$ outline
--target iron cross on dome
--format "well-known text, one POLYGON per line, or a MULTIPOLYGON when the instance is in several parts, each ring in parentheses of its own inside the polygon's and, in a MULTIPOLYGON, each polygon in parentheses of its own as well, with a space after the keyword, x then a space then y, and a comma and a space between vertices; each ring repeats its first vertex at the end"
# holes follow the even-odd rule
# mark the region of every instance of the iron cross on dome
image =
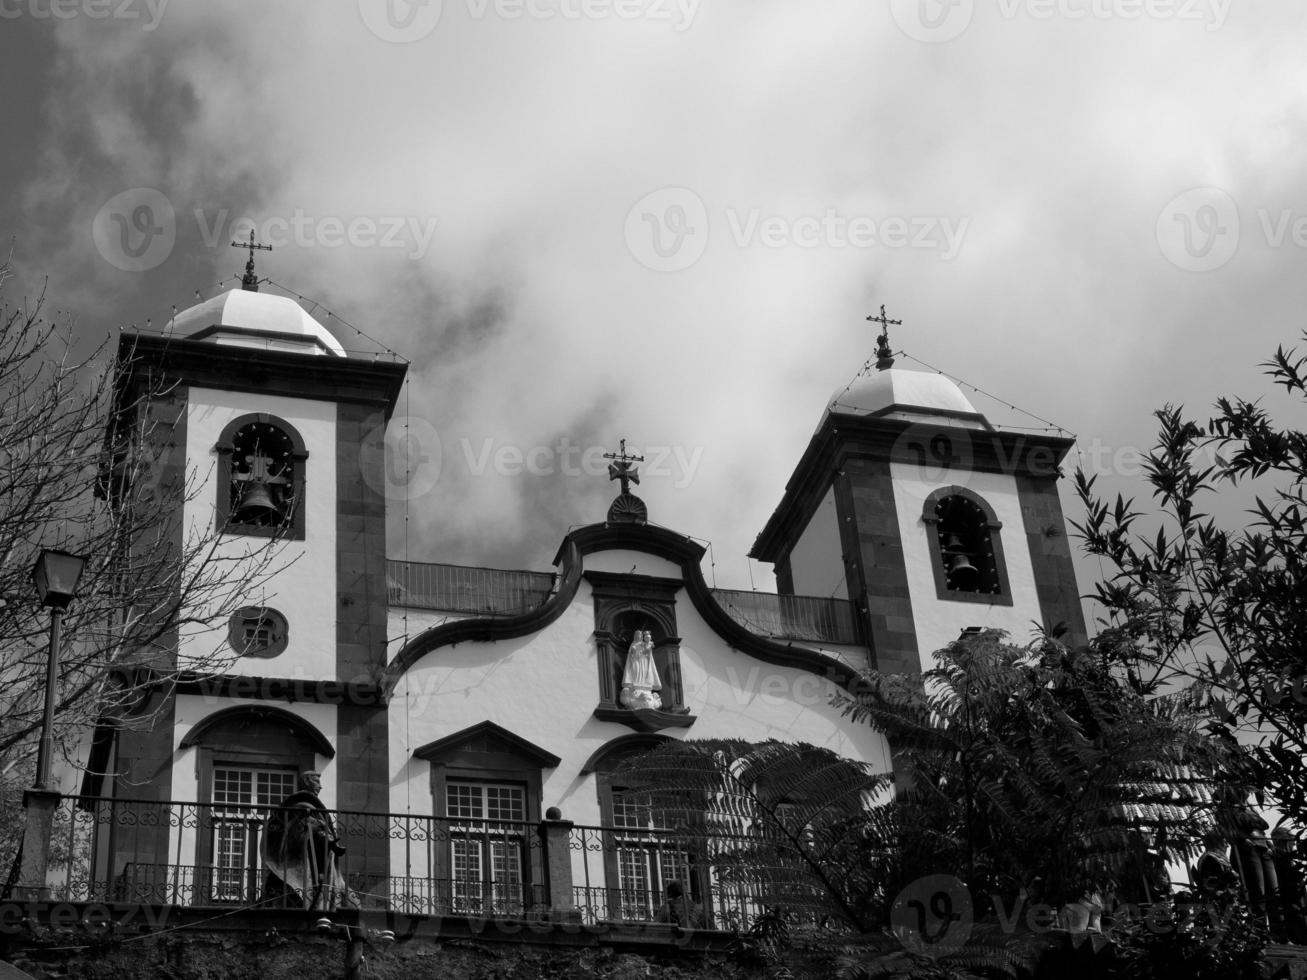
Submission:
POLYGON ((254 254, 255 250, 264 250, 271 251, 274 246, 256 243, 254 230, 251 229, 248 243, 234 240, 230 243, 231 247, 244 248, 249 249, 249 256, 242 279, 242 289, 249 291, 258 291, 258 278, 255 273, 254 254))
POLYGON ((881 325, 882 331, 877 338, 877 348, 876 352, 877 358, 876 366, 878 370, 885 370, 893 366, 894 361, 888 339, 888 326, 893 325, 902 325, 902 320, 888 319, 884 303, 880 308, 880 316, 866 316, 867 321, 881 325))

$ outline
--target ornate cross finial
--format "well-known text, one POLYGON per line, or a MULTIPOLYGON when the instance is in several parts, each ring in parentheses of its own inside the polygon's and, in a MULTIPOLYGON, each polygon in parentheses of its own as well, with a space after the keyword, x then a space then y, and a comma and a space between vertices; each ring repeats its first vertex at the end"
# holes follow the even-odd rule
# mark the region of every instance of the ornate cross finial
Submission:
POLYGON ((232 240, 231 247, 245 248, 249 250, 249 256, 245 269, 245 273, 242 279, 242 289, 249 291, 258 291, 258 279, 254 271, 254 250, 272 250, 272 245, 258 244, 255 240, 255 231, 251 229, 249 243, 232 240))
POLYGON ((893 366, 894 361, 888 339, 888 326, 893 325, 901 325, 903 321, 888 319, 885 308, 882 303, 880 310, 880 316, 866 316, 867 321, 881 324, 882 332, 877 338, 878 347, 876 351, 877 359, 876 366, 878 370, 885 370, 893 366))
POLYGON ((639 483, 638 467, 634 464, 644 461, 644 457, 626 453, 626 441, 623 437, 620 441, 620 449, 618 454, 605 453, 603 458, 614 460, 609 466, 609 480, 621 480, 621 492, 624 496, 629 493, 629 482, 639 483))
POLYGON ((609 480, 620 480, 621 492, 610 507, 608 517, 608 522, 637 523, 645 523, 647 519, 647 509, 643 501, 629 492, 630 483, 640 483, 637 464, 644 461, 644 457, 627 453, 625 438, 620 441, 619 453, 605 453, 604 458, 614 461, 609 465, 609 480))

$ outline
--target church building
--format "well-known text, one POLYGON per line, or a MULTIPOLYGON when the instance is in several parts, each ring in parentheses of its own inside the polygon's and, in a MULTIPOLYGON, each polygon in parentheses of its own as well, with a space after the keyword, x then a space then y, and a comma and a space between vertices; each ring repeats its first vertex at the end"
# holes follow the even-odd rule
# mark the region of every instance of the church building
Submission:
POLYGON ((264 890, 267 810, 295 792, 302 771, 320 774, 319 797, 342 844, 341 873, 358 902, 420 914, 524 914, 543 905, 595 920, 652 918, 668 881, 680 880, 717 928, 748 920, 748 898, 720 885, 707 862, 659 842, 661 827, 624 792, 617 766, 666 738, 806 741, 888 771, 892 758, 882 735, 843 716, 831 698, 865 671, 917 672, 963 631, 995 627, 1025 638, 1034 622, 1086 637, 1056 483, 1071 440, 994 428, 947 377, 895 367, 883 334, 876 369, 812 410, 817 426, 751 556, 775 566, 779 595, 711 589, 702 575, 703 546, 654 522, 630 486, 639 462, 622 447, 611 455, 618 492, 607 514, 562 536, 550 567, 527 572, 398 561, 387 558, 384 480, 383 436, 405 379, 405 364, 351 353, 293 299, 261 292, 250 276, 245 284, 177 314, 166 337, 123 337, 121 404, 151 413, 154 458, 185 492, 160 503, 179 536, 216 531, 224 557, 254 562, 272 540, 273 562, 218 635, 179 630, 171 648, 144 658, 136 714, 105 719, 90 744, 81 796, 95 815, 89 875, 105 895, 176 904, 258 906, 264 890), (136 395, 165 390, 142 409, 136 395))

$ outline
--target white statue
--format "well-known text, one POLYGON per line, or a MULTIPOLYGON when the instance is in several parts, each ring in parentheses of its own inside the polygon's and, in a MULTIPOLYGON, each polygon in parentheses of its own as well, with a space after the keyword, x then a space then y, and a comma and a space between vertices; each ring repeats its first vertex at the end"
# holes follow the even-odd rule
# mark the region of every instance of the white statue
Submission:
POLYGON ((649 631, 635 631, 625 666, 620 701, 623 706, 633 709, 659 709, 661 705, 660 691, 661 687, 653 655, 653 642, 649 631))

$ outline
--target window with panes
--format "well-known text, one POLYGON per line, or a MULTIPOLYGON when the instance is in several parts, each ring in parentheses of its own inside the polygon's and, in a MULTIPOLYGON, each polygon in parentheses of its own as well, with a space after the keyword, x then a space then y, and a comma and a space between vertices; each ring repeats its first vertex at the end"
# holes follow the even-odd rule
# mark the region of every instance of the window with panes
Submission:
POLYGON ((296 791, 297 773, 293 768, 271 769, 215 764, 212 776, 212 898, 217 901, 246 902, 257 901, 260 888, 260 850, 261 836, 269 808, 296 791))
POLYGON ((672 881, 681 881, 688 896, 697 891, 691 872, 692 862, 689 854, 677 845, 666 832, 671 829, 666 816, 655 811, 638 795, 616 787, 610 791, 617 900, 609 911, 624 919, 653 920, 664 899, 665 886, 672 881))
POLYGON ((449 819, 450 845, 451 899, 454 911, 505 914, 520 913, 525 906, 524 873, 527 810, 525 788, 516 784, 469 781, 450 779, 446 785, 446 812, 449 819))

